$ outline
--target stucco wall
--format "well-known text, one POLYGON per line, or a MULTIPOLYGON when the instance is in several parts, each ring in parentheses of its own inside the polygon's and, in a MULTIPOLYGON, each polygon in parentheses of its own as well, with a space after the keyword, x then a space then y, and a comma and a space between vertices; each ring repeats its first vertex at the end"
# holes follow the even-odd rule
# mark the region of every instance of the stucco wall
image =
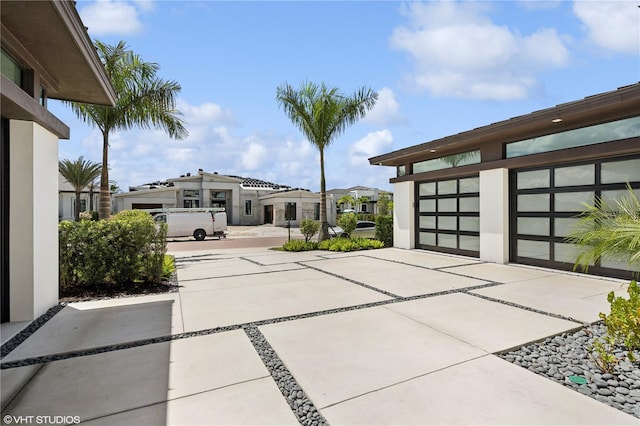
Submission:
POLYGON ((509 259, 509 204, 508 169, 494 169, 481 171, 479 176, 480 184, 480 259, 487 261, 499 263, 507 263, 509 259))
POLYGON ((398 248, 409 249, 415 248, 415 209, 413 209, 415 197, 415 186, 414 182, 401 182, 394 184, 394 207, 393 224, 394 230, 393 245, 398 248))
POLYGON ((11 225, 10 236, 10 309, 11 321, 23 321, 32 320, 45 312, 58 302, 58 182, 56 178, 58 171, 58 138, 37 124, 24 121, 10 120, 10 221, 11 225))

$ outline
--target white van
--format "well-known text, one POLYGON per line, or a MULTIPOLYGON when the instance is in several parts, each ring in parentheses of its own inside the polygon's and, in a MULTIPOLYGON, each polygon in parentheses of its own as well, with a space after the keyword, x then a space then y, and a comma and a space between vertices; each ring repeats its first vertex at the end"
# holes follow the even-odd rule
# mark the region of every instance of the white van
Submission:
POLYGON ((227 217, 225 212, 200 211, 188 212, 175 212, 168 211, 158 213, 154 215, 154 220, 160 223, 164 223, 168 224, 167 237, 193 236, 196 240, 200 241, 204 240, 207 236, 222 238, 226 238, 225 232, 227 228, 227 217))

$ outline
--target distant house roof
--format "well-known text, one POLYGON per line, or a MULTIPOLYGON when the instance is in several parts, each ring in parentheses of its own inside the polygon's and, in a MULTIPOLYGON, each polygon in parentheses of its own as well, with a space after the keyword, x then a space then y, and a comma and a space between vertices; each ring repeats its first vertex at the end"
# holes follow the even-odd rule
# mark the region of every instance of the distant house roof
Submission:
POLYGON ((174 186, 176 182, 192 182, 201 180, 210 182, 215 181, 231 183, 238 183, 242 188, 247 189, 278 191, 291 189, 290 186, 270 182, 254 178, 220 174, 216 172, 212 173, 206 172, 199 170, 196 174, 186 173, 177 178, 171 178, 164 181, 158 181, 144 184, 129 188, 129 191, 137 191, 170 187, 174 186))

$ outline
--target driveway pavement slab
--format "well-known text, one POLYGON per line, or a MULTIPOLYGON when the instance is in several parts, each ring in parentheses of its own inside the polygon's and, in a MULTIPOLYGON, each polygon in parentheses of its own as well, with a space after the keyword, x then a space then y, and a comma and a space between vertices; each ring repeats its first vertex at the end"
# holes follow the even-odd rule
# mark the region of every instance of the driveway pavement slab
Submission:
MULTIPOLYGON (((241 330, 178 340, 52 362, 43 365, 31 380, 4 410, 2 414, 21 415, 48 415, 79 416, 83 421, 135 409, 232 385, 270 376, 245 334, 241 330)), ((15 370, 27 369, 32 367, 19 367, 15 370)))
POLYGON ((475 293, 537 309, 542 311, 566 316, 581 322, 590 323, 601 320, 598 316, 599 312, 609 313, 610 305, 606 299, 607 292, 614 291, 621 295, 626 295, 626 285, 611 280, 581 277, 565 274, 557 274, 547 277, 471 291, 475 293))
POLYGON ((435 293, 445 291, 458 289, 486 284, 486 281, 478 280, 435 270, 424 269, 411 266, 404 266, 399 269, 391 271, 379 273, 372 273, 358 272, 350 274, 346 274, 349 278, 403 297, 435 293))
POLYGON ((264 265, 276 265, 285 263, 300 262, 322 259, 322 255, 327 251, 291 252, 276 251, 271 251, 264 254, 254 254, 242 257, 264 265))
POLYGON ((476 264, 480 262, 479 260, 466 257, 459 256, 438 254, 433 252, 413 250, 408 250, 393 248, 366 251, 366 256, 371 257, 399 262, 430 268, 439 268, 457 266, 461 265, 476 264))
POLYGON ((11 401, 16 394, 26 385, 42 366, 43 365, 31 365, 25 367, 10 369, 4 369, 0 370, 0 380, 1 384, 0 389, 0 400, 1 404, 0 409, 4 410, 4 409, 11 401))
POLYGON ((108 301, 94 302, 84 302, 69 304, 40 328, 24 342, 4 358, 4 362, 13 360, 92 348, 130 342, 175 334, 183 331, 178 293, 171 293, 166 295, 118 299, 114 306, 108 306, 108 301))
MULTIPOLYGON (((240 275, 228 277, 215 277, 204 279, 194 280, 185 282, 180 291, 183 295, 187 293, 198 292, 205 290, 216 290, 268 285, 302 280, 309 275, 308 269, 301 267, 299 269, 270 272, 268 273, 240 275)), ((314 273, 310 279, 317 279, 314 273)))
POLYGON ((449 268, 448 271, 478 278, 494 282, 507 283, 529 280, 549 276, 556 275, 553 271, 521 267, 510 265, 506 265, 491 263, 482 263, 480 264, 475 264, 449 268))
POLYGON ((177 268, 178 279, 181 284, 186 284, 187 281, 206 278, 230 276, 264 272, 265 268, 243 259, 236 258, 234 259, 224 259, 198 262, 188 266, 179 264, 177 268))
POLYGON ((380 307, 366 309, 258 327, 317 408, 321 408, 419 376, 454 364, 485 355, 483 351, 408 318, 380 307))
POLYGON ((185 331, 193 331, 306 313, 370 303, 390 299, 379 293, 317 271, 305 270, 296 272, 297 280, 291 281, 290 272, 279 272, 268 274, 273 283, 260 285, 189 292, 185 292, 181 295, 185 331))
POLYGON ((497 352, 513 348, 579 327, 582 324, 563 320, 464 294, 452 294, 388 305, 383 308, 406 316, 419 322, 488 352, 497 352))
POLYGON ((161 425, 298 425, 298 422, 276 385, 270 378, 262 378, 174 400, 121 413, 82 423, 93 426, 103 425, 107 426, 118 425, 156 426, 161 425))
POLYGON ((456 365, 325 408, 320 410, 330 424, 372 425, 551 425, 638 425, 638 419, 496 357, 489 355, 456 365))

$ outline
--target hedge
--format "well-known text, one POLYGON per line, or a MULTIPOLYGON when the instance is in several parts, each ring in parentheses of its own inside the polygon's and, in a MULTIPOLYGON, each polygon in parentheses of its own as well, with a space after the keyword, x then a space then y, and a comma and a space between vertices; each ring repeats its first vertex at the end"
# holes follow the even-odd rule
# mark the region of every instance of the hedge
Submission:
POLYGON ((166 250, 166 224, 156 224, 149 213, 137 210, 119 212, 111 220, 74 222, 64 221, 59 224, 59 275, 61 288, 91 284, 120 285, 130 282, 144 282, 157 283, 162 281, 164 257, 166 250))

